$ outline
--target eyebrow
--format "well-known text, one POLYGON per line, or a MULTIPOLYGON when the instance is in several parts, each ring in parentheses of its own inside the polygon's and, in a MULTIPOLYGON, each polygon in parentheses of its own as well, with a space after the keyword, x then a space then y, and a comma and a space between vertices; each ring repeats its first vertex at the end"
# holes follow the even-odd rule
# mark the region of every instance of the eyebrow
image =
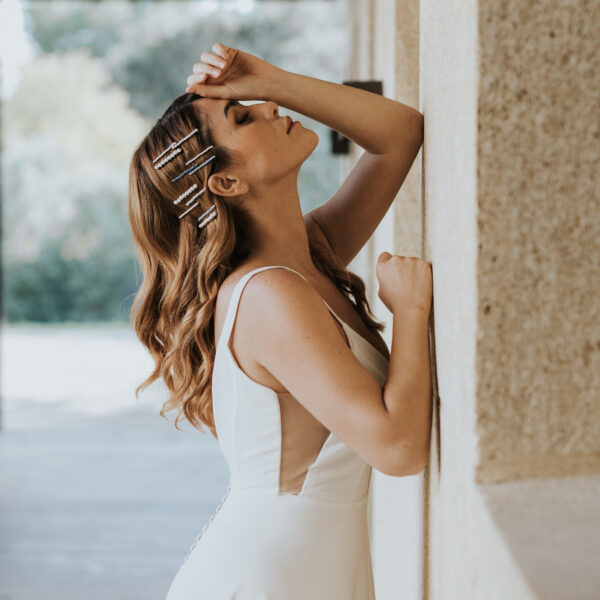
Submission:
POLYGON ((224 107, 224 113, 226 121, 228 117, 228 112, 231 106, 234 106, 238 104, 238 102, 234 99, 230 99, 226 104, 224 107))

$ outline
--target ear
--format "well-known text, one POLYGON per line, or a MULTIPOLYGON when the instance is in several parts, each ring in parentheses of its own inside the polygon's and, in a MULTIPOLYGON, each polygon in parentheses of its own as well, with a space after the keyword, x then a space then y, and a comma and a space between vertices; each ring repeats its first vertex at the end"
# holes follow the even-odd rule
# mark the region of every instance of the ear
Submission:
POLYGON ((247 183, 241 180, 236 176, 232 174, 220 173, 215 173, 210 175, 207 184, 208 189, 213 193, 222 196, 229 196, 231 197, 245 195, 248 191, 249 187, 247 183))

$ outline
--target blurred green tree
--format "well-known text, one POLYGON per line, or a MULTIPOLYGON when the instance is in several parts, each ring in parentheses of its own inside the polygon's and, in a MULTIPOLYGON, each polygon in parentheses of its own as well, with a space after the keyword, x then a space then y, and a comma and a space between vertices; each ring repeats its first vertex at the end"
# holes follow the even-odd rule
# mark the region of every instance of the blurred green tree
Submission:
MULTIPOLYGON (((203 50, 210 50, 216 40, 252 53, 286 69, 333 81, 344 78, 348 53, 348 16, 338 2, 259 2, 250 13, 242 14, 231 8, 209 9, 205 2, 156 2, 66 3, 33 3, 26 7, 30 31, 41 54, 26 67, 18 91, 3 105, 5 184, 3 190, 3 311, 7 321, 127 320, 136 283, 136 262, 126 214, 127 172, 132 151, 175 96, 184 92, 186 79, 203 50)), ((303 213, 320 204, 339 187, 338 159, 330 153, 329 128, 304 116, 284 109, 281 114, 289 114, 317 132, 321 141, 299 174, 299 187, 303 213)))
POLYGON ((3 310, 6 321, 127 320, 135 284, 135 255, 127 218, 127 179, 129 159, 134 148, 148 129, 148 122, 130 108, 127 94, 113 82, 102 60, 93 57, 86 48, 40 56, 26 66, 19 89, 4 105, 4 151, 5 181, 3 203, 3 310))

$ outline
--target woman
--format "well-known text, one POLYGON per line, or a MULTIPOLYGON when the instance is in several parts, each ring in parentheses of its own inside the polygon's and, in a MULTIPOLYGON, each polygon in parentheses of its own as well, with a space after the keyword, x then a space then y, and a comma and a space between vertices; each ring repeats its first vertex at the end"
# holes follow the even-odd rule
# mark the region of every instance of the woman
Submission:
POLYGON ((130 172, 129 219, 145 278, 132 309, 132 325, 157 362, 155 371, 135 392, 162 376, 171 394, 161 413, 174 408, 197 428, 204 424, 218 440, 231 472, 227 494, 189 552, 171 584, 167 599, 365 600, 374 598, 366 514, 371 467, 398 477, 423 470, 429 445, 430 399, 428 324, 432 290, 429 262, 381 253, 376 264, 380 298, 393 313, 393 340, 391 357, 379 333, 384 326, 371 317, 362 279, 345 269, 386 213, 422 144, 423 115, 410 107, 367 91, 287 72, 245 52, 216 43, 194 67, 187 92, 173 102, 133 154, 130 172), (305 215, 301 213, 297 185, 298 170, 319 142, 316 133, 278 114, 278 104, 320 121, 361 145, 366 151, 333 198, 305 215), (238 100, 266 100, 246 107, 238 100))

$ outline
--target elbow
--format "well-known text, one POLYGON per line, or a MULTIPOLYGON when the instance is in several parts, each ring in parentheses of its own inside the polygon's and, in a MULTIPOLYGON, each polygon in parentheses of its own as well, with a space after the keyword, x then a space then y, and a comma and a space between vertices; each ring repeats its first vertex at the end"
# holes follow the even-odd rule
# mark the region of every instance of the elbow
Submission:
POLYGON ((413 476, 421 474, 425 469, 428 463, 429 455, 429 451, 418 450, 409 443, 404 440, 400 442, 399 447, 395 453, 394 459, 388 469, 384 472, 389 475, 399 477, 413 476))
MULTIPOLYGON (((387 435, 382 437, 385 441, 385 450, 386 464, 382 472, 389 475, 399 477, 417 475, 424 471, 429 461, 431 433, 431 416, 427 417, 427 427, 422 426, 415 421, 411 421, 408 428, 402 425, 398 425, 398 417, 391 421, 388 410, 386 422, 388 426, 387 435)), ((408 419, 400 419, 407 423, 408 419)), ((383 405, 387 406, 384 398, 383 405)))
POLYGON ((427 466, 429 462, 430 438, 430 431, 429 429, 427 435, 425 439, 420 445, 416 446, 413 455, 414 476, 423 472, 427 466))
POLYGON ((424 118, 423 114, 419 112, 416 120, 417 122, 416 132, 417 148, 420 149, 423 144, 424 138, 424 118))
POLYGON ((414 127, 414 137, 422 142, 424 137, 424 117, 423 113, 419 112, 420 111, 415 110, 414 127))
POLYGON ((425 469, 428 463, 429 459, 428 453, 425 454, 421 453, 413 462, 413 469, 411 475, 418 475, 422 473, 425 469))
POLYGON ((429 463, 430 444, 431 436, 431 427, 428 427, 425 435, 417 440, 412 445, 408 446, 413 450, 412 455, 412 474, 417 475, 423 472, 429 463))

